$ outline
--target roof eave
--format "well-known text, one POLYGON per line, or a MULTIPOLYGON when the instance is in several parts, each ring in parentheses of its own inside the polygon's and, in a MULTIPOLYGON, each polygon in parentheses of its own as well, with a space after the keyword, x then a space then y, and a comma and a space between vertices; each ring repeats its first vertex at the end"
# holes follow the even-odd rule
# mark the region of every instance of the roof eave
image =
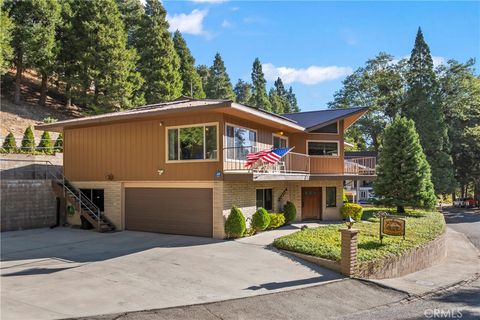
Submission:
MULTIPOLYGON (((367 112, 369 108, 365 107, 358 110, 352 112, 346 115, 343 115, 330 120, 310 127, 306 128, 305 132, 309 133, 316 130, 328 125, 349 117, 353 115, 357 115, 357 114, 361 113, 357 119, 367 112)), ((352 124, 356 121, 357 120, 355 120, 352 124)), ((343 129, 347 129, 347 127, 343 129)))

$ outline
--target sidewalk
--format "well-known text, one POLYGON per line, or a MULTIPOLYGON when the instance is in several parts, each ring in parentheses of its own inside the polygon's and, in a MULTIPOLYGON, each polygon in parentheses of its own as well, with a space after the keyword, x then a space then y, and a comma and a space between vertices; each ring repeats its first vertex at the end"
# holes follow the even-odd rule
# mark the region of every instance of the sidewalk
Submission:
POLYGON ((447 250, 447 257, 440 263, 431 267, 402 277, 389 279, 377 280, 369 280, 375 283, 398 290, 405 292, 411 295, 421 296, 440 291, 469 280, 473 280, 480 275, 480 265, 479 252, 464 234, 457 232, 447 226, 447 236, 446 240, 447 250))

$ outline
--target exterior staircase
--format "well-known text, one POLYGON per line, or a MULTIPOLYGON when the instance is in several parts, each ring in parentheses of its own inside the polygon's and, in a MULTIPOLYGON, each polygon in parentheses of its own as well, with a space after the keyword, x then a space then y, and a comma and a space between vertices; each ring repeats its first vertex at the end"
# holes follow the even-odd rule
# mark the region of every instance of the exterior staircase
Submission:
POLYGON ((52 165, 47 171, 49 176, 52 180, 52 186, 57 196, 65 198, 70 204, 74 206, 75 210, 83 217, 99 232, 110 232, 115 231, 115 226, 88 197, 66 179, 61 172, 52 165))

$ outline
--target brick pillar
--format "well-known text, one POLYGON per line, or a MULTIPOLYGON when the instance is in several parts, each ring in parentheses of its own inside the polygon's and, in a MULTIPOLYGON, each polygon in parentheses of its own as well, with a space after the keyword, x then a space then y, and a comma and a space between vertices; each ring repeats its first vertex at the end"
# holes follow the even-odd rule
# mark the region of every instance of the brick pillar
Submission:
POLYGON ((356 272, 357 258, 357 252, 358 248, 357 244, 358 240, 358 229, 340 229, 341 235, 341 274, 348 276, 354 276, 356 272))

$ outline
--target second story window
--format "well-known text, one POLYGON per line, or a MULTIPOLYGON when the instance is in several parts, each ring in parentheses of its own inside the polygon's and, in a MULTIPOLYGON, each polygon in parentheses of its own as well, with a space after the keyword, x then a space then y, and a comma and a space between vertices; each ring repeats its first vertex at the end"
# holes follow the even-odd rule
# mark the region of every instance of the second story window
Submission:
POLYGON ((218 150, 217 125, 213 124, 208 124, 204 125, 186 126, 172 128, 167 128, 168 144, 168 161, 183 160, 218 160, 218 150))
POLYGON ((284 148, 288 147, 288 141, 287 137, 286 137, 279 135, 274 134, 273 136, 273 140, 272 142, 273 148, 284 148))
POLYGON ((337 142, 319 141, 307 141, 308 153, 308 155, 315 156, 339 156, 339 143, 337 142))
POLYGON ((227 124, 226 127, 226 155, 227 159, 234 160, 245 160, 248 153, 256 151, 254 149, 256 145, 257 133, 256 131, 251 129, 227 124))

